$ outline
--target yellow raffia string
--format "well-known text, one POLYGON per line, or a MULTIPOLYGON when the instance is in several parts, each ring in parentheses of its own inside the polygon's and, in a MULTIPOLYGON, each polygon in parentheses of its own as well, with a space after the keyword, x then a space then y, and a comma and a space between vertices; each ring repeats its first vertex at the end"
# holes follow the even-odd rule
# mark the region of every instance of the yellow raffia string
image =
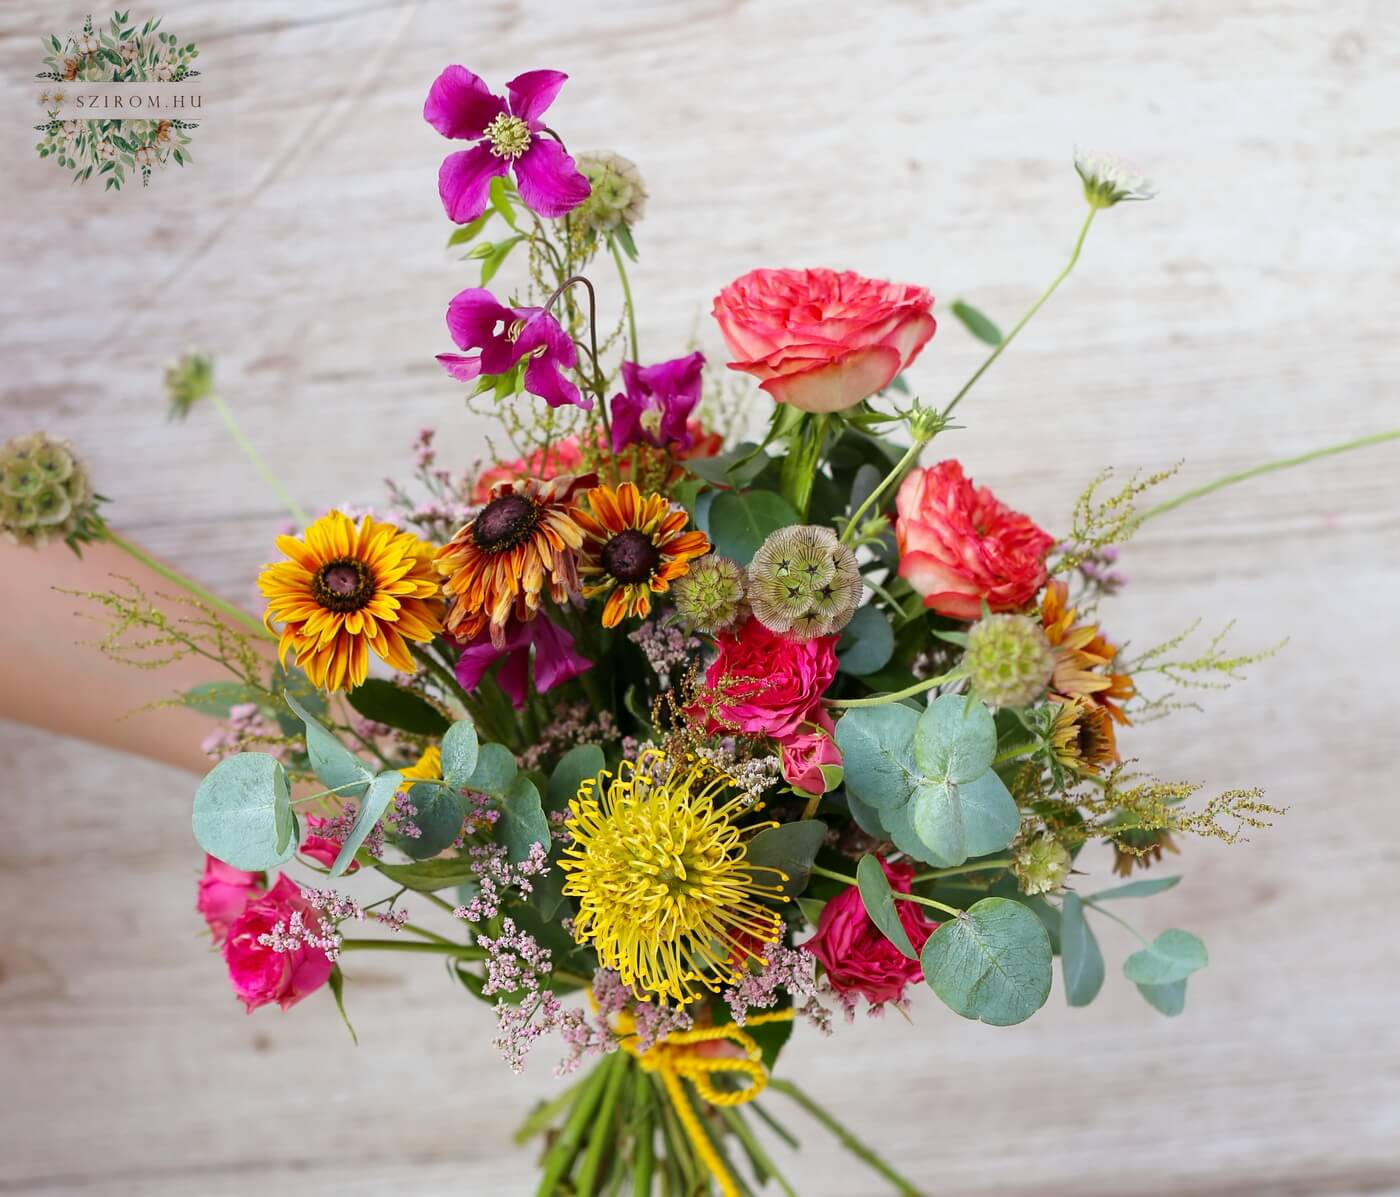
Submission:
MULTIPOLYGON (((637 1051, 634 1019, 625 1011, 619 1015, 618 1029, 621 1048, 637 1059, 643 1070, 658 1074, 697 1157, 719 1186, 721 1197, 739 1197, 738 1188, 721 1156, 715 1150, 681 1082, 688 1079, 704 1101, 715 1106, 737 1106, 753 1100, 766 1088, 769 1078, 758 1043, 735 1023, 674 1032, 645 1052, 637 1051), (720 1057, 706 1055, 694 1049, 695 1045, 726 1040, 743 1050, 744 1057, 720 1057), (717 1090, 711 1078, 720 1074, 740 1075, 748 1079, 747 1087, 737 1090, 717 1090)), ((745 1021, 749 1026, 793 1020, 793 1009, 754 1014, 745 1021)))

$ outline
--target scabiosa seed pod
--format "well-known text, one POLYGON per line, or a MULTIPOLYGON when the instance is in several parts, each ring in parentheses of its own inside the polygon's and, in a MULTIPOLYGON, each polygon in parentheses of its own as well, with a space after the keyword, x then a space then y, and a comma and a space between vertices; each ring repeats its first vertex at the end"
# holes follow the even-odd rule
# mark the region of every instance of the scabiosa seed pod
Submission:
POLYGON ((835 634, 850 621, 862 597, 863 584, 854 552, 840 541, 831 529, 813 525, 798 525, 779 529, 768 537, 756 553, 749 568, 749 599, 755 617, 768 629, 800 641, 835 634))
POLYGON ((8 541, 27 547, 40 547, 54 540, 74 543, 96 539, 102 529, 96 506, 100 500, 92 491, 87 472, 66 441, 41 432, 11 439, 0 450, 0 531, 8 541))
POLYGON ((1040 624, 1027 616, 1012 614, 988 614, 969 629, 963 664, 969 675, 972 693, 994 708, 1022 708, 1031 705, 1044 693, 1053 673, 1055 661, 1054 652, 1040 624))
POLYGON ((1013 870, 1023 894, 1034 895, 1057 892, 1062 888, 1072 866, 1072 858, 1067 848, 1048 832, 1042 832, 1023 843, 1014 857, 1013 870))
POLYGON ((213 360, 206 356, 198 353, 186 353, 167 367, 164 378, 165 390, 170 403, 169 418, 173 420, 185 418, 193 406, 213 392, 213 360))
POLYGON ((743 569, 730 558, 710 553, 690 563, 689 572, 672 582, 672 593, 677 610, 683 620, 698 632, 714 634, 733 625, 743 612, 745 595, 745 577, 743 569))
POLYGON ((589 181, 591 189, 589 197, 572 214, 573 218, 596 233, 605 234, 620 224, 635 225, 644 217, 647 194, 641 174, 635 163, 612 151, 595 151, 580 154, 576 160, 579 170, 589 181))

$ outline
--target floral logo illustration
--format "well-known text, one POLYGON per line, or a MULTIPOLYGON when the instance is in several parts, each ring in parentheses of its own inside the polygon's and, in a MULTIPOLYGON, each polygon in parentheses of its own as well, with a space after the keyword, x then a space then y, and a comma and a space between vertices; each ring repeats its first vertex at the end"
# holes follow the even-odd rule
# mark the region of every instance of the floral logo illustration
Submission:
POLYGON ((199 53, 197 46, 160 29, 161 18, 149 19, 138 31, 130 21, 128 12, 116 12, 99 32, 89 14, 81 32, 62 41, 52 34, 43 40, 45 68, 36 77, 53 83, 39 94, 38 103, 49 119, 34 128, 44 135, 36 147, 40 158, 53 158, 72 174, 72 182, 85 183, 94 178, 105 181, 105 189, 118 189, 139 170, 143 185, 149 185, 152 169, 172 162, 181 167, 191 162, 189 131, 199 126, 175 115, 199 107, 199 97, 160 94, 160 88, 132 93, 124 104, 122 96, 84 94, 83 84, 141 83, 164 84, 184 82, 200 74, 190 66, 199 53), (107 117, 108 112, 142 111, 141 117, 107 117))

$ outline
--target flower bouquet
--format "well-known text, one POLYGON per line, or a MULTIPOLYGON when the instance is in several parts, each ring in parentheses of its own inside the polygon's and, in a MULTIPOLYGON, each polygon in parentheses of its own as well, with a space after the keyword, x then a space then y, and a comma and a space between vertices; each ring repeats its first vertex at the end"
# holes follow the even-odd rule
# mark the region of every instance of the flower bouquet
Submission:
MULTIPOLYGON (((1273 462, 1144 510, 1138 498, 1168 475, 1091 483, 1057 535, 972 481, 955 458, 921 464, 929 443, 946 439, 963 398, 1072 269, 1096 216, 1152 189, 1110 159, 1077 159, 1087 210, 1068 265, 1007 334, 965 303, 951 310, 989 355, 965 386, 940 407, 914 399, 912 369, 936 332, 929 291, 829 270, 756 270, 723 288, 712 307, 733 373, 720 377, 692 345, 643 356, 628 271, 647 197, 638 168, 612 152, 571 156, 545 117, 566 76, 531 70, 495 93, 471 71, 451 65, 432 84, 423 115, 438 132, 468 144, 443 160, 438 185, 458 248, 481 276, 449 301, 443 369, 499 420, 514 447, 463 473, 439 466, 429 430, 416 441, 416 482, 393 484, 379 510, 302 515, 258 580, 267 611, 254 619, 166 569, 193 597, 174 615, 130 591, 95 595, 117 615, 110 652, 135 630, 174 655, 202 651, 229 674, 178 699, 222 718, 193 807, 193 834, 208 855, 197 901, 248 1011, 329 990, 343 1013, 359 952, 440 956, 451 983, 493 1009, 496 1045, 513 1070, 552 1035, 568 1087, 527 1117, 519 1138, 540 1140, 539 1194, 747 1194, 771 1181, 791 1195, 771 1148, 792 1138, 769 1091, 796 1103, 901 1194, 919 1189, 774 1069, 797 1023, 828 1036, 838 1021, 903 1008, 921 983, 956 1015, 1004 1027, 1030 1018, 1049 998, 1057 955, 1068 1004, 1090 1004, 1106 977, 1092 925, 1178 883, 1179 876, 1136 877, 1195 834, 1233 840, 1279 813, 1252 790, 1195 799, 1199 786, 1143 774, 1123 760, 1121 742, 1138 719, 1173 709, 1170 687, 1235 678, 1257 655, 1172 642, 1129 656, 1099 624, 1099 602, 1122 588, 1116 548, 1149 518, 1231 481, 1300 461, 1273 462), (1086 876, 1076 858, 1093 841, 1111 845, 1118 883, 1086 876), (620 311, 602 312, 590 270, 616 272, 620 311), (508 261, 522 270, 512 292, 487 289, 508 261)), ((101 519, 86 475, 65 443, 31 436, 5 448, 3 523, 16 539, 121 540, 101 519)), ((1199 937, 1176 928, 1142 940, 1121 970, 1152 1008, 1176 1016, 1207 953, 1199 937)), ((176 412, 208 399, 231 421, 205 358, 186 358, 166 379, 176 412)))

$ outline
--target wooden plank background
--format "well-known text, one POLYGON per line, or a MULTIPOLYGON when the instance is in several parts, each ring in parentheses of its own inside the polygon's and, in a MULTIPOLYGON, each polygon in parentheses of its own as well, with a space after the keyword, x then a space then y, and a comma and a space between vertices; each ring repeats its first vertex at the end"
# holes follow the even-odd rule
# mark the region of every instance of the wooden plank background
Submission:
MULTIPOLYGON (((542 65, 573 75, 550 118, 574 147, 611 146, 639 161, 652 193, 636 276, 645 356, 672 356, 697 327, 714 363, 724 359, 705 313, 718 286, 755 265, 831 265, 928 284, 944 304, 963 294, 1007 325, 1059 267, 1082 213, 1069 156, 1076 141, 1133 155, 1161 180, 1161 198, 1103 215, 1074 278, 959 411, 967 427, 945 441, 979 480, 1053 528, 1101 464, 1132 468, 1186 459, 1178 484, 1400 423, 1400 342, 1393 331, 1400 272, 1400 7, 1391 0, 1157 0, 610 3, 187 2, 164 7, 167 27, 199 42, 208 91, 221 105, 195 136, 195 165, 114 195, 71 186, 26 135, 40 35, 78 25, 84 7, 6 0, 0 26, 6 112, 0 435, 43 425, 82 444, 125 529, 232 597, 246 598, 281 515, 206 411, 182 427, 164 423, 158 377, 167 359, 192 344, 217 351, 223 390, 276 467, 308 504, 374 499, 384 473, 406 474, 413 431, 433 423, 457 460, 481 453, 483 430, 434 363, 446 300, 473 275, 448 256, 434 173, 448 147, 419 118, 427 83, 447 61, 465 62, 494 83, 542 65)), ((1202 933, 1213 954, 1180 1020, 1161 1020, 1115 972, 1131 942, 1104 925, 1111 977, 1093 1009, 1068 1011, 1060 994, 1028 1025, 1000 1031, 960 1021, 928 997, 900 1018, 800 1038, 783 1066, 937 1194, 946 1195, 1372 1194, 1400 1192, 1400 1047, 1395 764, 1400 455, 1394 447, 1267 480, 1186 509, 1147 530, 1124 559, 1133 584, 1106 612, 1116 635, 1147 646, 1197 616, 1240 619, 1240 645, 1292 642, 1243 685, 1125 738, 1127 750, 1170 776, 1266 788, 1288 817, 1246 846, 1191 845, 1186 885, 1142 908, 1148 931, 1179 924, 1202 933)), ((515 1079, 489 1048, 491 1018, 428 964, 352 958, 348 998, 362 1041, 352 1048, 329 1001, 243 1016, 190 908, 200 859, 187 831, 190 776, 5 724, 5 833, 0 839, 1 1192, 90 1194, 379 1193, 505 1195, 530 1191, 530 1162, 507 1138, 528 1103, 553 1089, 548 1050, 515 1079)), ((863 1197, 884 1191, 800 1117, 806 1136, 792 1170, 803 1197, 863 1197)), ((949 318, 913 375, 924 396, 951 395, 981 352, 949 318)))

